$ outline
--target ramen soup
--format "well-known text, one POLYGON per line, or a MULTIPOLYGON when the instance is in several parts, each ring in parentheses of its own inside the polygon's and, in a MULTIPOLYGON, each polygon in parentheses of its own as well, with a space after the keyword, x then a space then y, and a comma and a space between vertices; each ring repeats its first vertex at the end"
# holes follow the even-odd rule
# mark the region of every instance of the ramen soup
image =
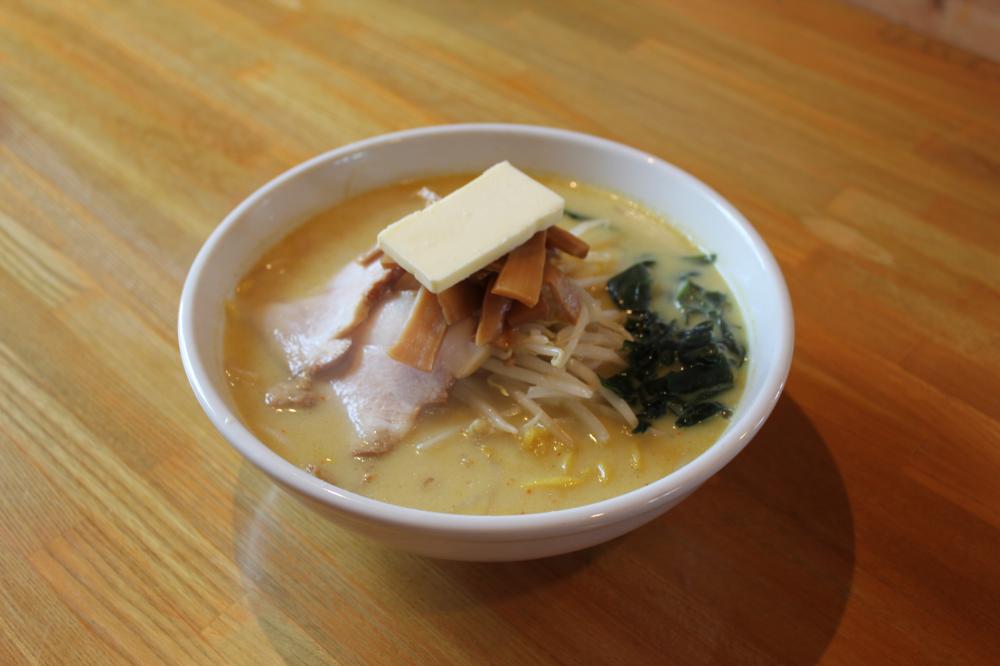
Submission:
MULTIPOLYGON (((747 355, 739 310, 714 265, 714 258, 642 205, 613 192, 559 177, 527 178, 548 207, 541 214, 525 205, 514 248, 479 248, 477 240, 441 231, 451 194, 477 177, 467 174, 400 183, 357 196, 305 222, 268 251, 238 285, 227 306, 224 351, 226 372, 237 408, 251 430, 281 456, 332 484, 374 499, 427 510, 471 514, 514 514, 562 509, 613 497, 657 480, 697 457, 718 438, 740 401, 747 355), (401 225, 423 224, 437 236, 426 241, 440 252, 424 274, 420 258, 389 232, 379 233, 402 217, 401 225), (446 276, 451 286, 433 282, 463 261, 467 263, 446 276), (474 260, 450 255, 480 252, 474 260)), ((493 213, 512 209, 502 198, 521 194, 515 187, 491 202, 493 213)), ((462 224, 481 224, 475 210, 462 224)))

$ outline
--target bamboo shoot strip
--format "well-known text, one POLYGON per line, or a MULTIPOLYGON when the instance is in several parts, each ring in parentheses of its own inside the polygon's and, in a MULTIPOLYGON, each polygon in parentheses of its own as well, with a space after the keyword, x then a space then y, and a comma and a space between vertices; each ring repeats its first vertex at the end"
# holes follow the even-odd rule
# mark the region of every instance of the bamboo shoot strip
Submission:
POLYGON ((546 254, 545 247, 546 231, 540 231, 519 247, 510 252, 491 290, 494 294, 514 299, 529 307, 535 306, 538 302, 541 291, 543 275, 546 263, 546 254))
POLYGON ((589 244, 584 241, 572 233, 558 226, 549 227, 546 239, 547 246, 557 249, 571 256, 579 258, 585 258, 589 251, 589 244))
POLYGON ((383 256, 383 251, 375 244, 357 257, 356 261, 363 266, 367 266, 379 259, 383 256))
POLYGON ((447 328, 447 324, 435 295, 421 287, 400 337, 388 351, 388 355, 396 361, 429 373, 433 368, 436 357, 447 328))
POLYGON ((442 310, 446 322, 450 325, 458 322, 474 314, 481 306, 483 295, 481 287, 468 280, 464 280, 438 294, 437 298, 442 310))
POLYGON ((483 301, 482 310, 476 333, 476 344, 481 346, 492 343, 502 334, 506 316, 511 307, 512 299, 492 293, 492 289, 487 289, 483 301))

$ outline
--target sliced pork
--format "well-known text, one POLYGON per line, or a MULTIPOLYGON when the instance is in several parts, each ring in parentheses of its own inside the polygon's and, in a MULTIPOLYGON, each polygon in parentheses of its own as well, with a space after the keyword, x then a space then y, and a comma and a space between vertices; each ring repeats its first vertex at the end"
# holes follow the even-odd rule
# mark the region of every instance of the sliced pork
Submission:
POLYGON ((265 394, 265 403, 278 410, 310 408, 322 399, 319 389, 310 378, 300 376, 289 379, 272 386, 265 394))
POLYGON ((469 317, 449 327, 441 344, 438 358, 441 364, 457 379, 461 379, 471 375, 491 356, 491 348, 487 345, 480 346, 475 343, 477 320, 473 317, 469 317))
POLYGON ((432 372, 423 372, 388 357, 386 348, 367 344, 356 351, 351 367, 331 382, 334 390, 343 403, 361 441, 356 444, 352 452, 356 456, 379 455, 386 452, 411 429, 422 408, 430 404, 444 402, 454 377, 439 363, 432 372))
POLYGON ((369 317, 351 336, 354 342, 359 348, 368 345, 388 348, 395 344, 406 325, 417 297, 417 292, 410 290, 394 290, 373 308, 369 317))
POLYGON ((470 318, 449 327, 443 339, 432 370, 425 372, 390 358, 388 351, 397 342, 406 326, 417 298, 416 291, 402 291, 389 294, 354 335, 355 347, 351 361, 339 369, 331 382, 334 391, 345 407, 360 440, 352 452, 360 456, 378 455, 386 452, 412 428, 421 410, 427 405, 444 402, 455 378, 472 374, 489 356, 489 348, 474 345, 475 320, 470 318))
POLYGON ((277 303, 266 306, 260 315, 261 326, 276 343, 287 361, 290 373, 294 376, 312 376, 333 366, 344 357, 352 344, 347 335, 366 318, 372 305, 399 274, 400 269, 388 268, 376 261, 365 266, 353 261, 336 274, 320 293, 293 302, 277 303))

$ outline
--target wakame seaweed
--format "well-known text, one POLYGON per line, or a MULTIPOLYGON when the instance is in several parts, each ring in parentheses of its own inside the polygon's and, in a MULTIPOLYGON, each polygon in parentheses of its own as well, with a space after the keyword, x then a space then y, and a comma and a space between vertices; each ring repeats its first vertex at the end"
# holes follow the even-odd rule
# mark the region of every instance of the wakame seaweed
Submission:
POLYGON ((685 427, 699 423, 717 414, 725 416, 729 410, 721 403, 717 402, 698 402, 686 406, 675 423, 680 427, 685 427))
POLYGON ((574 211, 564 208, 563 213, 566 217, 576 221, 586 221, 592 219, 590 216, 574 211))
POLYGON ((629 268, 608 280, 607 287, 608 293, 618 308, 633 312, 649 310, 652 294, 652 280, 649 270, 649 266, 653 265, 653 261, 643 261, 635 264, 629 268))
POLYGON ((710 265, 714 263, 717 258, 716 254, 712 253, 708 254, 695 255, 683 257, 684 260, 693 263, 705 265, 710 265))
POLYGON ((709 324, 716 342, 728 353, 730 361, 737 367, 741 367, 745 360, 746 350, 737 340, 732 330, 732 325, 725 319, 725 311, 728 306, 728 299, 725 293, 705 289, 693 280, 689 274, 685 274, 680 281, 674 303, 684 316, 686 322, 697 316, 704 317, 706 321, 702 322, 701 326, 709 324))
MULTIPOLYGON (((648 429, 653 421, 669 413, 677 417, 675 423, 678 427, 689 427, 717 415, 728 417, 731 411, 723 404, 710 399, 734 386, 733 367, 741 367, 747 352, 737 340, 732 326, 725 317, 728 300, 726 294, 706 289, 692 280, 698 274, 689 272, 680 276, 673 302, 683 316, 683 323, 676 321, 665 322, 651 307, 653 300, 652 277, 649 269, 655 262, 642 260, 608 280, 607 290, 615 305, 628 313, 625 326, 634 339, 625 343, 628 368, 603 380, 603 385, 627 401, 636 412, 640 422, 634 431, 640 433, 648 429), (701 320, 689 326, 691 319, 701 320)), ((714 262, 716 255, 703 255, 705 265, 714 262)))
POLYGON ((712 319, 721 314, 726 304, 726 295, 720 292, 706 290, 696 283, 690 275, 685 275, 681 280, 678 288, 675 303, 678 308, 685 316, 688 321, 693 315, 700 314, 712 319))
POLYGON ((734 379, 733 374, 726 359, 722 356, 716 356, 710 360, 700 360, 695 363, 683 366, 681 370, 668 372, 662 379, 657 381, 663 383, 667 393, 680 395, 698 392, 712 391, 719 392, 732 387, 734 379))

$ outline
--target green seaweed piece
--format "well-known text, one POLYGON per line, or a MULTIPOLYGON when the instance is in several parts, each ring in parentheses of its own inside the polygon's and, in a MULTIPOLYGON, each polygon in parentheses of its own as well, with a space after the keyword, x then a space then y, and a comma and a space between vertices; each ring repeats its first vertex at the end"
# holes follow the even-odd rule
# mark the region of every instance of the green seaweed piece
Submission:
POLYGON ((573 220, 578 221, 587 221, 593 218, 584 214, 564 208, 563 214, 567 217, 573 220))
POLYGON ((652 279, 648 267, 653 265, 653 261, 644 261, 635 264, 622 272, 609 279, 607 283, 607 290, 612 300, 620 309, 628 311, 645 311, 649 309, 652 297, 652 279))
POLYGON ((693 263, 704 265, 713 265, 718 256, 714 253, 704 253, 706 254, 687 256, 683 257, 684 260, 693 263))
POLYGON ((677 427, 689 427, 702 422, 718 414, 726 418, 730 417, 731 413, 726 406, 718 402, 711 401, 709 402, 700 402, 687 405, 676 421, 677 427))

